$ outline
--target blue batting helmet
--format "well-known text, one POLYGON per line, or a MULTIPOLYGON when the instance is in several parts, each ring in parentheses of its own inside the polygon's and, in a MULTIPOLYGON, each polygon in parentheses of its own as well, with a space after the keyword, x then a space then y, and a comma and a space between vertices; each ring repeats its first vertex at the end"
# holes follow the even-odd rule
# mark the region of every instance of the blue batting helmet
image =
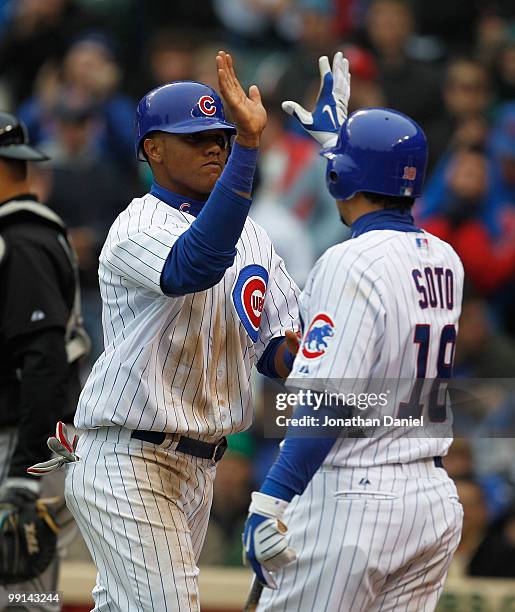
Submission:
POLYGON ((421 194, 427 163, 427 141, 424 133, 418 124, 402 113, 384 108, 371 108, 356 111, 349 116, 340 129, 336 146, 320 153, 327 158, 326 182, 331 195, 337 200, 347 200, 357 193, 365 191, 392 196, 417 197, 421 194))
POLYGON ((204 84, 191 81, 177 81, 156 88, 147 93, 139 102, 136 112, 136 138, 135 143, 136 155, 139 160, 145 160, 141 153, 141 145, 144 138, 152 131, 160 131, 181 134, 198 132, 217 129, 222 129, 235 133, 236 129, 233 124, 226 122, 222 101, 220 97, 215 90, 204 84))

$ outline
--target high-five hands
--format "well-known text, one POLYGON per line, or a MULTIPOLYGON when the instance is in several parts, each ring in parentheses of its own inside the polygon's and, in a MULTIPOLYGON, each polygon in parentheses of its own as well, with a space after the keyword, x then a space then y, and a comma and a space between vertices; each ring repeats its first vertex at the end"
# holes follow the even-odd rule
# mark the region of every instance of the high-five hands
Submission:
POLYGON ((336 143, 338 131, 347 117, 348 111, 348 103, 350 95, 350 76, 348 60, 344 58, 342 52, 337 52, 333 60, 332 71, 327 56, 319 57, 319 64, 321 84, 314 111, 310 112, 294 101, 283 101, 282 108, 285 112, 295 117, 306 131, 325 148, 331 147, 336 143))
POLYGON ((237 129, 236 141, 242 146, 252 148, 259 146, 260 136, 267 122, 267 114, 261 100, 261 96, 257 86, 252 84, 247 95, 241 86, 236 75, 231 55, 223 51, 219 51, 216 58, 218 73, 219 90, 231 114, 237 129))

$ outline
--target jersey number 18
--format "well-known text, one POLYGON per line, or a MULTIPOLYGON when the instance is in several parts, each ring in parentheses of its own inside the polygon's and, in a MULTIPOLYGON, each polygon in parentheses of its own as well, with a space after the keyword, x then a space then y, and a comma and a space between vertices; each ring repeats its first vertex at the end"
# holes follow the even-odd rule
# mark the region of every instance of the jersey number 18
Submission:
MULTIPOLYGON (((456 328, 452 323, 443 327, 440 336, 437 360, 437 376, 433 381, 429 392, 428 417, 431 422, 443 422, 446 418, 446 382, 439 379, 449 379, 452 374, 456 340, 456 328)), ((428 363, 431 332, 431 326, 427 324, 417 324, 415 328, 414 341, 418 346, 416 380, 413 384, 408 402, 401 402, 399 406, 398 417, 403 418, 411 417, 420 418, 424 406, 420 399, 426 377, 428 363)))

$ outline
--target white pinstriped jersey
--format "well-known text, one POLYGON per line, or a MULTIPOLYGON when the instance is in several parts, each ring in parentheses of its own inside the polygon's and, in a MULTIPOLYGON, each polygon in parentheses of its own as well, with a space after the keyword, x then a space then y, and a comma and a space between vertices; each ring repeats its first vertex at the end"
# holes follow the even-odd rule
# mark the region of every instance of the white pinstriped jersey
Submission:
MULTIPOLYGON (((380 408, 381 415, 408 418, 411 405, 419 403, 409 399, 414 378, 430 379, 450 377, 463 290, 463 269, 460 259, 448 244, 428 233, 373 230, 331 248, 320 259, 313 270, 299 299, 300 314, 304 324, 303 341, 287 383, 300 387, 311 386, 314 378, 325 383, 329 391, 370 390, 387 393, 386 405, 380 408)), ((407 427, 364 428, 366 438, 341 438, 336 442, 326 459, 325 464, 363 467, 393 463, 405 463, 428 457, 445 455, 451 442, 447 428, 443 436, 420 437, 406 436, 407 427)), ((424 413, 425 427, 432 415, 424 413)), ((363 419, 371 415, 362 412, 363 419)))
POLYGON ((160 276, 167 256, 177 238, 188 228, 195 218, 149 195, 133 200, 112 226, 100 256, 99 277, 103 307, 104 351, 95 364, 80 397, 75 423, 80 428, 91 428, 115 424, 128 428, 188 434, 208 440, 246 429, 252 421, 252 409, 250 379, 251 371, 271 339, 297 327, 298 312, 297 289, 263 229, 248 218, 236 247, 238 256, 218 284, 208 290, 177 297, 167 297, 160 289, 160 276))

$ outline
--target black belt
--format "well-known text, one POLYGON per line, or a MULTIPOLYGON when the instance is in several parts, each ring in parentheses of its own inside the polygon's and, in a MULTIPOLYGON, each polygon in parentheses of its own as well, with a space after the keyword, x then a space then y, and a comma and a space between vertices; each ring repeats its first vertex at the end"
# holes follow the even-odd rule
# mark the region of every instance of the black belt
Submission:
POLYGON ((441 468, 445 469, 443 464, 442 457, 438 456, 434 456, 433 459, 435 467, 441 468))
MULTIPOLYGON (((187 454, 200 458, 212 460, 217 463, 223 456, 227 447, 227 440, 224 436, 218 443, 210 443, 186 437, 187 436, 181 436, 175 450, 187 454)), ((134 430, 131 435, 132 438, 152 443, 158 445, 162 444, 165 440, 167 434, 163 432, 159 432, 140 430, 134 430)))

